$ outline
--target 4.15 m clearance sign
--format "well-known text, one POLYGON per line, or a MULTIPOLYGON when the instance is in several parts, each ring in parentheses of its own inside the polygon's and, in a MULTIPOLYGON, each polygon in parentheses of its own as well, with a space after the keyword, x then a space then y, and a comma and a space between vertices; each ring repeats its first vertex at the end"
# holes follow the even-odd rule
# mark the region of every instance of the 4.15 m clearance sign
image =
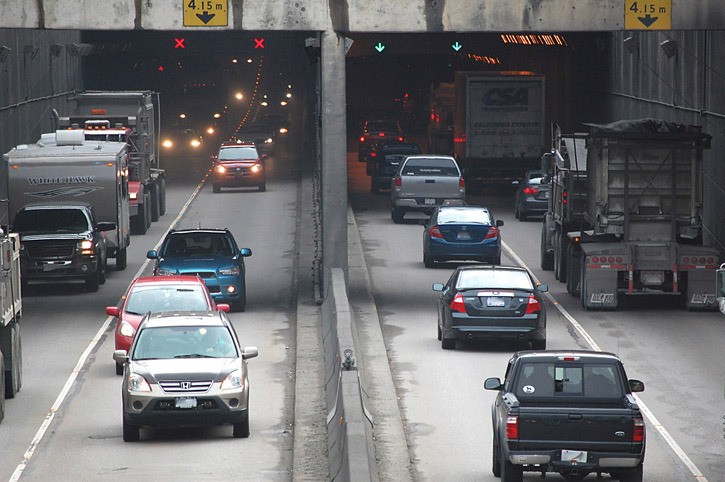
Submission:
POLYGON ((671 18, 672 0, 647 0, 643 1, 635 0, 625 0, 625 30, 671 30, 671 18))
POLYGON ((183 0, 183 25, 194 27, 215 27, 228 25, 228 0, 183 0))

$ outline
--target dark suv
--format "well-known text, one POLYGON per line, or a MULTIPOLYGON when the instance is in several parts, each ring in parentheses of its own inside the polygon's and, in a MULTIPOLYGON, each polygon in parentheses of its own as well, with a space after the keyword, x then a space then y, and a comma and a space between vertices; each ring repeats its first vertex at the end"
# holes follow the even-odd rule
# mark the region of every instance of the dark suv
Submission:
POLYGON ((368 120, 363 123, 361 134, 359 138, 358 159, 359 162, 366 162, 370 150, 374 142, 383 141, 404 142, 404 136, 402 131, 398 122, 393 120, 368 120))
POLYGON ((367 171, 371 178, 371 193, 378 193, 381 188, 389 188, 393 177, 397 171, 400 164, 408 155, 421 154, 421 149, 416 143, 385 143, 376 145, 369 154, 368 158, 367 171))
POLYGON ((214 193, 220 193, 222 187, 240 187, 255 186, 262 192, 266 190, 266 170, 265 166, 266 154, 259 154, 254 142, 248 142, 239 141, 222 144, 217 155, 213 157, 212 184, 214 193))
POLYGON ((20 254, 22 283, 26 287, 29 280, 45 280, 80 279, 84 280, 88 291, 95 292, 106 280, 107 257, 105 231, 116 230, 116 223, 97 221, 93 208, 88 203, 54 202, 28 204, 21 208, 14 217, 11 231, 20 234, 21 248, 20 254))

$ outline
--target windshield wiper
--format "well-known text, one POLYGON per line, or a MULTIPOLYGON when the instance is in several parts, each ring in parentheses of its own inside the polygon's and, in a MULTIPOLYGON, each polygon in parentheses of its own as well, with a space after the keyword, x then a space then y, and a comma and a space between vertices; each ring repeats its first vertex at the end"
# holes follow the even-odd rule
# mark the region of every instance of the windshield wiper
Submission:
POLYGON ((175 355, 174 358, 216 358, 215 356, 195 353, 196 354, 193 354, 175 355))

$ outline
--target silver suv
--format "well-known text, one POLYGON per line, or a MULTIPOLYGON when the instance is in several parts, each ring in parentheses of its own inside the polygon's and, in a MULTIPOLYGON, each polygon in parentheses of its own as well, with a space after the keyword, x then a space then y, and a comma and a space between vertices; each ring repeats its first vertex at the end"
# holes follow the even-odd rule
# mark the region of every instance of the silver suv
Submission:
POLYGON ((187 312, 148 314, 141 323, 129 352, 122 350, 113 351, 115 361, 124 365, 124 381, 122 387, 123 425, 123 438, 125 442, 139 441, 141 427, 188 427, 233 424, 233 437, 244 438, 249 437, 249 385, 246 360, 258 356, 257 347, 240 347, 238 336, 224 312, 210 311, 202 314, 187 312))
POLYGON ((391 183, 391 218, 396 223, 402 222, 404 215, 408 211, 421 211, 429 214, 438 206, 465 202, 465 185, 462 173, 454 158, 450 156, 421 154, 407 156, 401 164, 391 183))

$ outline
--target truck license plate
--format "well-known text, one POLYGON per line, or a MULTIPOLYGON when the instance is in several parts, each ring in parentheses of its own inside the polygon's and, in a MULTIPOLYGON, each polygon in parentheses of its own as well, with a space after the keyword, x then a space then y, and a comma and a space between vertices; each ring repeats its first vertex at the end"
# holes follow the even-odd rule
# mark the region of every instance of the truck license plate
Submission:
POLYGON ((177 397, 175 400, 175 404, 176 408, 183 409, 192 409, 197 407, 197 401, 196 397, 177 397))
POLYGON ((587 460, 587 455, 588 455, 586 451, 568 450, 562 450, 561 455, 561 460, 564 461, 570 462, 585 463, 587 460))
POLYGON ((433 198, 425 198, 424 203, 426 205, 435 205, 435 199, 433 198))

